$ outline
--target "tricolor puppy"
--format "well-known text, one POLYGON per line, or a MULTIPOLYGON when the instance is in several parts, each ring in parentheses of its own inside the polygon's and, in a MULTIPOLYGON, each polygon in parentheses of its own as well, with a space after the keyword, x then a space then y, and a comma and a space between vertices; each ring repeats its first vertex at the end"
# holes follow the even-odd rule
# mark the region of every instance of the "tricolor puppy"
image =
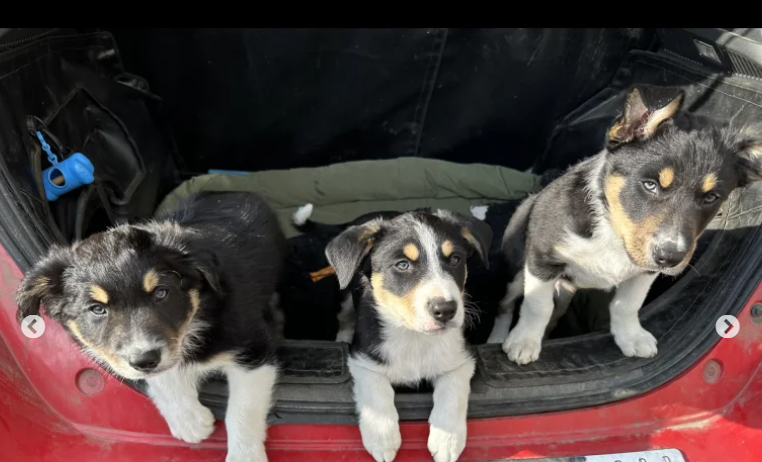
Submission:
POLYGON ((195 444, 212 434, 215 420, 211 411, 199 402, 197 386, 202 378, 215 371, 225 373, 230 390, 226 419, 228 439, 227 462, 265 461, 266 422, 277 373, 275 357, 276 339, 268 303, 277 286, 286 242, 272 212, 259 196, 249 193, 204 192, 189 198, 164 218, 139 225, 122 225, 90 237, 69 247, 54 247, 26 276, 17 294, 19 320, 38 312, 41 301, 50 317, 59 322, 93 359, 120 377, 147 381, 148 393, 176 438, 195 444))
MULTIPOLYGON (((398 216, 403 212, 389 211, 370 212, 362 215, 349 222, 338 224, 331 224, 315 222, 310 219, 314 208, 312 204, 306 204, 297 209, 292 218, 293 225, 301 232, 319 236, 325 239, 332 239, 339 235, 349 227, 361 225, 373 220, 389 220, 398 216)), ((338 329, 336 337, 337 342, 351 343, 354 336, 356 315, 351 288, 343 288, 339 293, 340 303, 337 313, 338 329)), ((335 274, 334 268, 330 266, 313 273, 313 281, 335 274)), ((419 209, 415 211, 429 211, 427 210, 419 209)))
POLYGON ((414 385, 429 379, 434 387, 434 406, 429 419, 430 427, 428 447, 436 462, 455 461, 463 450, 466 439, 466 415, 470 384, 476 363, 465 345, 463 330, 466 313, 464 297, 468 258, 475 252, 486 263, 492 232, 488 225, 472 217, 465 217, 441 210, 434 213, 407 212, 392 219, 376 219, 359 226, 351 226, 327 245, 326 255, 336 274, 341 290, 351 285, 357 315, 356 324, 348 365, 354 380, 354 391, 363 445, 377 461, 393 461, 401 442, 392 384, 414 385))
POLYGON ((651 358, 657 353, 657 339, 640 325, 638 314, 652 283, 659 274, 677 277, 689 264, 699 237, 733 189, 759 179, 762 172, 762 138, 752 130, 680 111, 684 95, 678 88, 642 86, 631 89, 627 95, 622 113, 609 130, 604 151, 574 166, 540 192, 530 197, 520 206, 506 229, 502 245, 507 262, 520 264, 516 278, 510 283, 490 339, 492 343, 503 342, 502 347, 510 360, 522 365, 539 359, 543 334, 554 308, 554 292, 576 288, 617 289, 610 306, 611 334, 625 356, 651 358), (514 302, 522 292, 524 297, 517 326, 508 334, 514 302))
MULTIPOLYGON (((366 213, 346 223, 336 224, 319 223, 310 219, 314 208, 313 204, 305 204, 297 209, 293 215, 292 222, 299 232, 318 235, 322 238, 332 239, 350 227, 361 225, 373 220, 391 220, 404 212, 390 211, 382 211, 366 213)), ((354 302, 351 287, 340 290, 340 305, 337 313, 338 329, 336 337, 337 342, 351 343, 354 337, 356 316, 354 302)), ((330 266, 311 273, 314 281, 335 274, 334 269, 330 266)), ((486 217, 488 206, 471 206, 470 211, 473 216, 483 221, 486 217)), ((414 209, 413 212, 428 213, 432 210, 428 207, 414 209)))

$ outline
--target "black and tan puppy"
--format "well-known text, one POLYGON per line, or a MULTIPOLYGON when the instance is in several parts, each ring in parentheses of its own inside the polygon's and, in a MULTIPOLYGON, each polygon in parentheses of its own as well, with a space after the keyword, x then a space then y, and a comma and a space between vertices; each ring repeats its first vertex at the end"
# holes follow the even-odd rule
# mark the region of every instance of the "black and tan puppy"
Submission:
POLYGON ((610 307, 611 329, 615 342, 627 357, 653 357, 657 352, 657 339, 640 325, 638 313, 655 278, 660 274, 678 276, 689 264, 699 237, 735 188, 760 179, 762 172, 762 138, 757 131, 682 112, 683 92, 677 88, 641 86, 631 89, 627 95, 622 113, 609 130, 604 151, 574 166, 540 192, 526 199, 511 219, 503 239, 503 251, 516 276, 510 284, 490 339, 490 343, 501 343, 510 360, 523 364, 538 360, 543 335, 554 308, 554 292, 580 288, 617 289, 610 307), (515 299, 524 294, 518 324, 508 333, 515 299))
MULTIPOLYGON (((330 239, 334 238, 350 227, 361 225, 373 220, 391 220, 404 212, 388 211, 371 212, 362 215, 348 222, 339 224, 332 224, 320 223, 310 220, 313 209, 313 204, 306 204, 298 209, 293 216, 293 224, 301 233, 308 233, 330 239)), ((356 315, 351 287, 339 290, 340 305, 337 313, 338 329, 336 337, 337 342, 351 343, 354 336, 356 315)), ((333 267, 329 266, 310 274, 314 281, 335 274, 333 267)), ((417 209, 416 212, 429 212, 429 209, 417 209)))
POLYGON ((260 197, 250 193, 205 192, 190 197, 162 219, 138 225, 123 225, 94 235, 69 247, 54 247, 26 276, 17 294, 19 319, 38 312, 41 301, 50 317, 61 323, 89 355, 112 372, 127 379, 145 379, 149 394, 176 438, 193 443, 206 439, 214 431, 214 416, 198 399, 197 383, 205 376, 218 370, 226 375, 230 389, 226 420, 228 439, 228 462, 265 461, 266 420, 277 375, 275 356, 276 343, 268 301, 275 290, 282 264, 285 242, 275 217, 260 197))
POLYGON ((375 219, 361 225, 351 226, 330 242, 326 249, 326 255, 337 276, 341 290, 351 285, 357 317, 348 365, 354 381, 354 391, 363 445, 377 461, 389 462, 394 459, 401 443, 392 385, 414 385, 429 379, 434 387, 434 406, 429 419, 430 427, 428 447, 436 462, 451 462, 456 460, 464 448, 466 439, 466 415, 471 378, 475 367, 474 359, 467 349, 463 334, 466 311, 464 300, 468 258, 475 253, 486 262, 492 235, 490 226, 472 217, 465 217, 441 210, 434 213, 408 212, 391 219, 375 219))
MULTIPOLYGON (((330 224, 315 222, 310 219, 313 211, 313 204, 305 204, 294 213, 292 222, 299 231, 323 238, 332 239, 350 227, 361 225, 374 220, 390 220, 404 213, 395 211, 382 211, 366 213, 348 222, 337 224, 330 224)), ((351 343, 354 336, 356 315, 351 289, 342 289, 339 294, 340 306, 337 313, 338 327, 336 338, 337 342, 351 343)), ((311 273, 314 282, 335 273, 334 268, 330 266, 311 273)), ((471 215, 483 221, 488 207, 484 206, 471 206, 471 215)), ((431 207, 421 207, 410 212, 431 213, 431 207)))

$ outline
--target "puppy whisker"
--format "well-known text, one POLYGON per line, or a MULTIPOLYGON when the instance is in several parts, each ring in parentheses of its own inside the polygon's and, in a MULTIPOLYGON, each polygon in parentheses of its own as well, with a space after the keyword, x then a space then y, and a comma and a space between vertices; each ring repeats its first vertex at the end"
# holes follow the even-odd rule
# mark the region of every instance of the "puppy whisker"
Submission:
POLYGON ((695 271, 698 276, 701 276, 701 273, 697 270, 693 264, 689 263, 688 264, 687 266, 694 271, 695 271))
POLYGON ((472 301, 468 294, 464 294, 464 299, 463 299, 465 315, 464 322, 467 328, 476 328, 481 321, 481 310, 478 304, 472 301))

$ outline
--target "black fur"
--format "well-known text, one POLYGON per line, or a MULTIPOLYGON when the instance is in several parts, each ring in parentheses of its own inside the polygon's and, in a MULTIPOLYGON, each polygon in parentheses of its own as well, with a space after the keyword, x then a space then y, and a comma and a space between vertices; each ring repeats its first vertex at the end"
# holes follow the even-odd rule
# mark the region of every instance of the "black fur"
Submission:
POLYGON ((129 319, 136 320, 140 329, 158 336, 176 333, 192 311, 191 291, 198 291, 200 304, 191 322, 206 324, 191 349, 185 349, 182 361, 204 361, 220 353, 237 351, 237 363, 252 368, 275 360, 276 339, 268 304, 280 276, 285 248, 285 241, 275 216, 258 195, 241 192, 203 192, 189 197, 165 216, 155 221, 137 225, 123 225, 92 236, 70 247, 54 247, 26 276, 17 294, 19 319, 37 312, 42 301, 49 316, 62 324, 76 338, 69 326, 72 320, 88 343, 117 356, 120 346, 117 339, 129 319), (144 289, 143 276, 152 268, 159 275, 157 283, 170 292, 161 301, 144 289), (100 286, 108 295, 108 304, 92 301, 90 287, 100 286), (88 308, 94 304, 105 305, 107 316, 97 316, 88 308))
MULTIPOLYGON (((385 359, 379 354, 379 348, 383 339, 381 325, 381 320, 376 310, 375 303, 369 278, 366 274, 370 273, 364 271, 362 275, 358 275, 350 287, 347 291, 351 294, 356 312, 355 330, 350 349, 352 353, 361 353, 381 364, 385 363, 385 359)), ((346 292, 342 292, 342 296, 346 296, 346 292)))

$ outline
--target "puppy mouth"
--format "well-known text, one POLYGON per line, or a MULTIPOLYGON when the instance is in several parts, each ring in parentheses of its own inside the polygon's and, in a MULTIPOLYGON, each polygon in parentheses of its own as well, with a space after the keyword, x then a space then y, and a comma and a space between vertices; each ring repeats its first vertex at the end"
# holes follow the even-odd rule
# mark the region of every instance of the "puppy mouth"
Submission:
POLYGON ((659 273, 668 276, 678 276, 684 272, 688 267, 693 256, 693 251, 691 253, 685 256, 683 260, 678 264, 674 266, 662 266, 652 261, 648 267, 643 268, 649 271, 659 273))
POLYGON ((646 264, 638 263, 637 259, 631 257, 631 261, 638 267, 645 271, 662 274, 668 276, 679 276, 689 265, 693 255, 693 251, 690 254, 686 255, 680 263, 674 266, 659 265, 651 259, 647 260, 646 264))
POLYGON ((448 328, 447 326, 437 325, 436 326, 428 327, 429 328, 424 328, 423 332, 427 334, 435 334, 433 335, 439 334, 445 332, 448 328))
POLYGON ((426 334, 438 335, 453 329, 457 329, 461 326, 455 320, 451 320, 444 323, 442 323, 435 321, 430 321, 426 323, 420 331, 426 334))
POLYGON ((688 260, 676 266, 672 267, 661 267, 656 271, 664 275, 669 276, 678 276, 687 268, 688 264, 688 260))

